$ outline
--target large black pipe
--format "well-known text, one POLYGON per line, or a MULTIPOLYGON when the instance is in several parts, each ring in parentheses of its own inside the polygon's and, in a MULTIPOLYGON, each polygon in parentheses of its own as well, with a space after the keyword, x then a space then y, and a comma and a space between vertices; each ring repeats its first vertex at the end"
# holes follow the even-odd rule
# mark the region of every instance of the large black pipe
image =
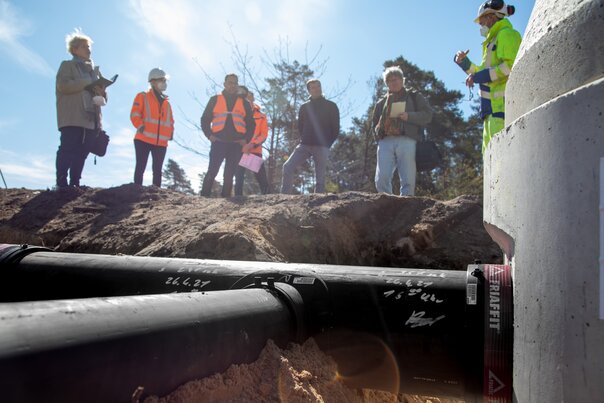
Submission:
POLYGON ((301 298, 294 288, 284 284, 277 284, 269 288, 192 293, 50 301, 24 302, 0 305, 0 389, 3 402, 128 402, 137 387, 143 386, 147 394, 165 395, 186 382, 224 371, 233 363, 247 363, 255 361, 269 338, 281 346, 304 337, 295 313, 303 309, 301 298))
POLYGON ((390 367, 385 362, 393 357, 396 376, 377 376, 374 384, 368 385, 366 376, 360 380, 361 386, 390 389, 392 382, 401 382, 400 389, 410 393, 435 394, 472 401, 481 400, 484 389, 483 379, 488 318, 484 294, 488 288, 488 279, 480 265, 467 272, 440 270, 428 270, 259 262, 247 262, 59 253, 9 245, 0 251, 0 261, 4 278, 10 281, 0 283, 0 293, 6 301, 88 297, 213 290, 244 288, 259 280, 281 281, 294 287, 304 299, 305 313, 304 322, 310 333, 318 338, 321 347, 336 358, 342 372, 354 381, 356 372, 367 372, 368 368, 390 367))

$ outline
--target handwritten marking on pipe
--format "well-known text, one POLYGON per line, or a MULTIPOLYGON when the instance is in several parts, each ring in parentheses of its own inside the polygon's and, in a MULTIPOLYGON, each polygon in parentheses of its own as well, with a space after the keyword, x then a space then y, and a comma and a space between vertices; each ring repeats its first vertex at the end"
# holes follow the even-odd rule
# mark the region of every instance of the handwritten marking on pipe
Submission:
POLYGON ((200 289, 211 283, 211 281, 204 281, 200 279, 192 279, 188 277, 181 281, 181 276, 177 277, 169 277, 165 283, 167 285, 179 286, 184 285, 182 286, 190 287, 196 289, 200 289))
POLYGON ((421 280, 416 280, 415 283, 411 280, 407 280, 407 281, 403 283, 403 279, 397 278, 391 278, 386 280, 386 284, 401 285, 405 285, 408 287, 417 287, 419 288, 428 287, 435 283, 432 282, 428 282, 421 280))
POLYGON ((421 297, 420 298, 425 302, 426 302, 430 301, 438 304, 443 302, 443 300, 440 300, 436 298, 435 294, 422 293, 421 297))
POLYGON ((414 310, 412 314, 409 318, 405 323, 406 326, 410 326, 412 328, 427 326, 432 326, 433 324, 446 317, 444 314, 436 318, 425 318, 425 311, 416 312, 414 310))
MULTIPOLYGON (((423 289, 410 289, 407 294, 410 297, 419 295, 421 293, 420 299, 424 302, 431 302, 439 304, 445 301, 443 300, 436 298, 436 294, 423 292, 423 289)), ((384 298, 394 297, 390 299, 398 300, 402 298, 405 294, 405 290, 400 291, 394 290, 390 290, 383 292, 384 298)))
POLYGON ((404 270, 400 272, 400 275, 406 277, 435 277, 446 278, 446 277, 445 273, 435 273, 432 271, 422 271, 408 270, 404 270))
MULTIPOLYGON (((422 280, 418 280, 420 281, 417 281, 415 286, 420 288, 425 287, 427 287, 433 284, 433 282, 425 282, 422 280)), ((408 281, 404 284, 408 287, 413 287, 413 282, 410 280, 406 280, 408 281)))
MULTIPOLYGON (((383 295, 387 298, 393 295, 396 291, 397 290, 390 290, 383 293, 383 295)), ((395 300, 399 300, 404 294, 404 291, 399 291, 394 298, 395 300)))
POLYGON ((191 268, 187 268, 181 267, 177 269, 178 274, 179 273, 184 273, 182 272, 192 273, 196 273, 200 272, 206 274, 218 274, 218 269, 212 269, 201 267, 191 268))

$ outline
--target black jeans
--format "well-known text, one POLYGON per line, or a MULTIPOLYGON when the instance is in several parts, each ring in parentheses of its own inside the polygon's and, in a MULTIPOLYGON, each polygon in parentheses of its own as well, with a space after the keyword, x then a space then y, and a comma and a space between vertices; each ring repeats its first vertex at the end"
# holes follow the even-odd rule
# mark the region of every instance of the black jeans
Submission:
MULTIPOLYGON (((259 171, 254 174, 257 180, 261 193, 262 194, 268 194, 270 190, 269 189, 267 174, 263 163, 260 167, 259 171)), ((235 178, 235 195, 239 196, 243 195, 243 188, 244 184, 245 176, 247 169, 241 166, 238 166, 236 171, 235 178)))
POLYGON ((233 184, 233 178, 242 155, 242 147, 239 143, 231 142, 214 141, 211 145, 208 169, 205 175, 200 195, 208 198, 211 194, 212 186, 221 166, 223 161, 225 161, 223 187, 221 197, 231 197, 233 184))
POLYGON ((56 186, 61 187, 68 186, 67 178, 69 174, 69 185, 72 186, 79 186, 82 172, 88 153, 84 146, 84 135, 94 135, 95 131, 81 127, 69 126, 58 129, 61 132, 60 143, 57 153, 56 162, 56 186))
POLYGON ((161 188, 162 170, 163 162, 166 154, 167 148, 162 146, 154 145, 135 139, 134 142, 136 157, 136 163, 134 175, 134 183, 142 186, 144 173, 148 160, 150 152, 152 156, 153 185, 161 188))

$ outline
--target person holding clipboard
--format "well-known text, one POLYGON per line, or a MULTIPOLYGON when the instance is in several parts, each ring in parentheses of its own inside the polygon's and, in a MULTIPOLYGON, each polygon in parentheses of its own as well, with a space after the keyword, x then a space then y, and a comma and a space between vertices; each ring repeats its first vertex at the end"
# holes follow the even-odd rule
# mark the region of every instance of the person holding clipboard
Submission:
POLYGON ((246 169, 251 170, 255 174, 260 190, 261 194, 268 194, 270 190, 268 179, 262 158, 262 144, 267 139, 269 130, 267 116, 261 110, 260 106, 256 104, 254 94, 244 86, 240 86, 246 92, 245 96, 253 110, 253 117, 256 123, 255 128, 254 135, 250 141, 242 147, 242 151, 243 155, 236 172, 235 177, 235 196, 242 196, 246 169), (251 165, 247 167, 246 163, 251 165))
POLYGON ((415 158, 417 141, 421 140, 422 134, 420 128, 432 121, 432 109, 424 97, 418 92, 405 88, 403 70, 396 65, 385 69, 383 73, 383 78, 388 88, 387 94, 377 102, 373 112, 372 127, 377 143, 377 164, 375 176, 376 191, 392 194, 392 178, 396 168, 398 172, 400 183, 400 196, 411 196, 415 195, 416 163, 415 158))
POLYGON ((102 120, 101 107, 107 103, 107 95, 100 71, 91 58, 91 51, 92 39, 78 29, 66 36, 67 51, 72 55, 72 59, 63 61, 60 66, 56 78, 56 95, 58 128, 61 134, 56 160, 56 186, 58 190, 70 187, 80 187, 80 181, 85 161, 89 153, 85 144, 85 136, 93 136, 102 126, 102 120))

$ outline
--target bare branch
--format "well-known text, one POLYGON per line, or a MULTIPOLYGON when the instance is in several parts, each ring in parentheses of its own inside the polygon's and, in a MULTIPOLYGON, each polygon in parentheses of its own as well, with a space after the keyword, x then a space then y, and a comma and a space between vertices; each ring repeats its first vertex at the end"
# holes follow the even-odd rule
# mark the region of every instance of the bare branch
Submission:
POLYGON ((220 90, 217 90, 223 86, 219 83, 206 71, 197 58, 192 59, 199 68, 203 74, 206 80, 210 82, 211 85, 206 89, 206 93, 209 97, 210 96, 214 94, 220 90))
POLYGON ((208 157, 207 152, 200 151, 203 149, 208 149, 208 140, 201 133, 201 128, 200 123, 198 123, 189 118, 179 106, 178 108, 182 117, 183 115, 183 120, 179 120, 179 122, 192 131, 196 132, 198 136, 196 138, 203 144, 199 145, 192 145, 192 141, 183 139, 179 136, 175 135, 173 141, 179 146, 184 149, 193 153, 204 157, 208 157))
POLYGON ((206 158, 208 157, 208 153, 207 152, 205 153, 201 151, 196 147, 194 146, 190 146, 186 144, 181 140, 180 140, 176 136, 173 140, 176 144, 182 148, 195 154, 206 158))

